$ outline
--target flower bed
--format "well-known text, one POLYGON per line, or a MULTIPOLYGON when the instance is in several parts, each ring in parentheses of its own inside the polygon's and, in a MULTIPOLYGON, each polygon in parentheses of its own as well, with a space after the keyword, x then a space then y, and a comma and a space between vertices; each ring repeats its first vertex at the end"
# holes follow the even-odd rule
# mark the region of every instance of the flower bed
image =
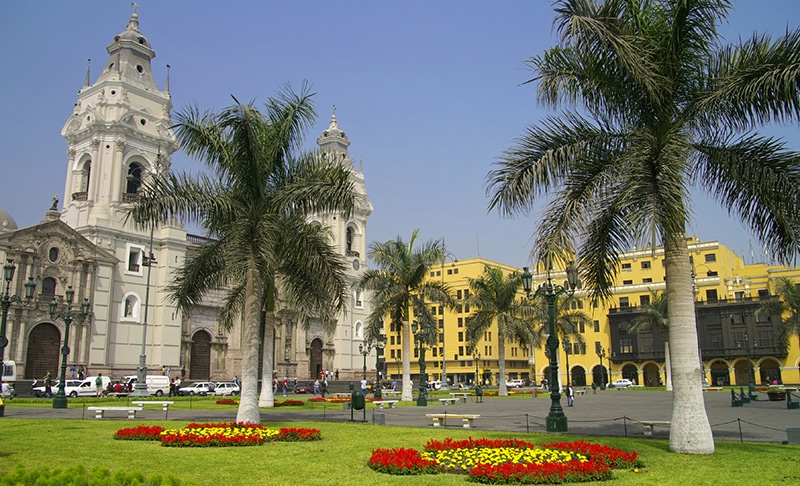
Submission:
POLYGON ((305 406, 305 401, 288 399, 282 402, 278 401, 274 401, 274 407, 291 406, 305 406))
POLYGON ((238 405, 238 402, 232 399, 220 399, 216 401, 217 406, 218 405, 238 405))
POLYGON ((204 424, 192 423, 181 429, 165 429, 159 426, 149 427, 143 426, 121 429, 116 432, 114 438, 120 440, 147 440, 160 441, 164 446, 181 447, 219 447, 260 445, 266 442, 291 442, 321 440, 321 432, 316 429, 294 428, 268 429, 259 424, 232 423, 210 423, 204 424))
POLYGON ((374 470, 390 474, 433 474, 440 472, 469 474, 472 481, 485 484, 547 484, 606 480, 612 478, 612 469, 641 467, 637 452, 629 453, 603 445, 588 443, 584 441, 544 444, 537 447, 531 443, 514 439, 504 440, 471 439, 463 440, 446 439, 442 441, 431 440, 425 444, 423 452, 402 448, 373 450, 368 465, 374 470))

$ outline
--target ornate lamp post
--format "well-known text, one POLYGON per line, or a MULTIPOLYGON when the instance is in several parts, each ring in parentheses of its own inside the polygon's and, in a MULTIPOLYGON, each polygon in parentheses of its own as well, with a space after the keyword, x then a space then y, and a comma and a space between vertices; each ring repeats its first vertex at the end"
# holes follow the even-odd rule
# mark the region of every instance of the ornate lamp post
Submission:
MULTIPOLYGON (((364 344, 359 344, 359 351, 363 358, 363 378, 365 382, 367 379, 367 368, 366 359, 374 347, 378 350, 382 350, 385 345, 385 337, 381 334, 375 343, 371 342, 364 346, 364 344)), ((376 351, 376 378, 374 392, 374 398, 382 398, 380 378, 380 362, 379 357, 380 351, 376 351)))
MULTIPOLYGON (((447 351, 447 344, 445 335, 446 323, 443 324, 442 331, 442 363, 440 381, 441 379, 443 386, 448 386, 447 377, 446 359, 447 351)), ((447 250, 443 242, 442 247, 441 276, 441 281, 444 285, 445 268, 445 264, 448 259, 452 260, 454 268, 458 260, 452 253, 447 250)), ((441 303, 441 308, 444 309, 444 302, 441 303)), ((443 318, 444 320, 444 314, 442 314, 443 318)))
POLYGON ((58 313, 58 304, 54 298, 49 305, 50 315, 52 319, 61 319, 65 323, 64 344, 61 349, 62 359, 60 374, 60 380, 57 393, 53 400, 53 409, 63 409, 67 408, 67 398, 64 391, 65 386, 67 362, 67 357, 70 353, 69 342, 69 333, 70 325, 73 320, 77 320, 81 323, 88 316, 90 305, 88 298, 84 300, 80 307, 80 313, 72 313, 72 306, 75 292, 71 286, 69 286, 65 293, 67 307, 65 312, 58 313))
POLYGON ((482 402, 482 389, 479 382, 479 361, 481 356, 477 349, 473 349, 473 353, 472 355, 475 362, 475 380, 474 384, 475 386, 476 400, 482 402))
MULTIPOLYGON (((754 369, 752 365, 751 357, 750 352, 749 335, 745 331, 744 338, 744 349, 745 349, 748 366, 748 394, 751 399, 756 399, 754 398, 755 386, 755 382, 754 369)), ((737 347, 742 347, 742 342, 741 341, 737 342, 737 347)), ((754 341, 753 346, 757 348, 758 343, 754 341)))
POLYGON ((24 298, 24 302, 16 295, 10 296, 10 284, 14 277, 16 267, 11 259, 8 259, 6 264, 3 267, 4 272, 3 277, 5 281, 5 288, 3 293, 0 297, 0 307, 2 310, 2 320, 0 326, 0 389, 2 389, 2 372, 4 368, 5 353, 5 349, 8 343, 6 336, 7 320, 8 311, 12 303, 19 303, 23 305, 29 305, 32 299, 35 291, 35 285, 33 277, 29 277, 27 282, 24 285, 25 294, 24 298))
POLYGON ((145 397, 149 396, 146 379, 147 372, 146 359, 146 340, 147 330, 152 266, 158 263, 153 252, 153 247, 154 227, 151 226, 148 254, 142 258, 142 265, 147 267, 146 286, 144 308, 143 312, 142 339, 141 351, 137 368, 137 380, 132 391, 131 396, 138 397, 145 397))
POLYGON ((603 364, 603 360, 606 356, 606 352, 604 348, 600 346, 596 353, 600 360, 601 370, 601 378, 600 389, 605 391, 607 379, 605 377, 605 368, 603 364))
POLYGON ((426 325, 420 328, 418 323, 415 320, 412 324, 412 332, 414 336, 415 343, 419 351, 419 393, 417 401, 417 406, 427 406, 427 379, 425 355, 425 345, 427 344, 430 333, 430 326, 426 325))
POLYGON ((571 386, 570 385, 570 377, 569 356, 571 352, 571 342, 568 336, 564 336, 563 344, 565 351, 565 358, 567 381, 567 387, 571 386))
MULTIPOLYGON (((556 334, 555 325, 556 310, 555 306, 558 296, 565 294, 572 294, 579 283, 577 269, 574 262, 570 262, 566 270, 568 280, 562 285, 553 284, 551 278, 549 267, 547 273, 547 282, 539 286, 535 292, 534 297, 542 297, 547 302, 549 319, 549 336, 546 342, 548 354, 550 373, 550 381, 549 385, 551 401, 551 406, 546 422, 547 431, 556 432, 566 432, 568 428, 568 422, 560 402, 561 395, 559 391, 558 352, 559 341, 556 334)), ((530 298, 532 279, 532 275, 529 271, 528 267, 524 267, 522 277, 523 287, 530 298)))

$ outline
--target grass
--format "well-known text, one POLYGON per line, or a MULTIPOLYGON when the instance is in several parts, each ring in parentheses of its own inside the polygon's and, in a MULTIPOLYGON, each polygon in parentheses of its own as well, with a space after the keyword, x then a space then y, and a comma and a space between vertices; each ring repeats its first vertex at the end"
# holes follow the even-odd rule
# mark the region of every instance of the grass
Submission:
MULTIPOLYGON (((537 443, 555 442, 561 438, 552 434, 532 434, 521 436, 510 433, 473 430, 391 427, 362 424, 319 422, 263 423, 268 427, 311 427, 322 431, 323 441, 303 443, 275 443, 257 447, 227 448, 166 448, 155 442, 117 441, 112 438, 117 429, 142 424, 172 427, 187 425, 182 422, 110 420, 46 420, 1 418, 0 423, 3 432, 0 441, 0 471, 7 471, 19 464, 31 469, 45 465, 61 468, 82 463, 89 469, 97 465, 115 469, 168 472, 201 485, 237 484, 242 486, 270 484, 303 485, 469 485, 466 476, 446 474, 427 476, 390 476, 374 472, 365 465, 373 448, 411 447, 419 449, 430 439, 479 437, 494 438, 520 438, 537 443)), ((718 442, 713 456, 689 456, 670 453, 667 440, 590 437, 589 441, 637 451, 645 466, 640 472, 616 471, 614 485, 656 484, 661 485, 690 485, 800 483, 800 446, 763 443, 718 442)))

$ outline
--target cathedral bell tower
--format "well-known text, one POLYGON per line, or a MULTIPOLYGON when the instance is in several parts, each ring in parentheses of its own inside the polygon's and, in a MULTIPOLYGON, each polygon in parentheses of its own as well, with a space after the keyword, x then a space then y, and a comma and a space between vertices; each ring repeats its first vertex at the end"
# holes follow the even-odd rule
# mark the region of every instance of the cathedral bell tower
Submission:
POLYGON ((140 32, 138 16, 134 11, 125 30, 116 36, 107 48, 109 57, 95 83, 90 85, 90 70, 87 66, 86 78, 73 111, 61 131, 68 144, 68 162, 64 198, 63 221, 78 230, 88 227, 119 227, 127 205, 133 201, 145 178, 168 170, 172 153, 179 148, 171 128, 170 111, 172 107, 168 75, 164 91, 159 90, 152 73, 151 62, 155 55, 147 38, 140 32))

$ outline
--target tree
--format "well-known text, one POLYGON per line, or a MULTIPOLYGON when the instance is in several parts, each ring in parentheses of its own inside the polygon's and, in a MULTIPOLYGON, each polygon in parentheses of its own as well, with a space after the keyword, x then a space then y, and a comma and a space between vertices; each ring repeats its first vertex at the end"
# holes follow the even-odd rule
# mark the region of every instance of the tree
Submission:
POLYGON ((788 348, 790 338, 793 334, 800 338, 800 285, 796 284, 788 277, 778 277, 774 281, 776 298, 763 301, 756 313, 763 313, 769 316, 776 315, 781 316, 782 327, 779 339, 785 349, 788 348))
POLYGON ((775 42, 758 35, 732 46, 722 46, 716 29, 731 7, 727 0, 561 0, 556 3, 555 27, 560 35, 560 44, 529 60, 541 101, 550 107, 572 106, 533 127, 502 156, 488 176, 489 207, 507 215, 530 211, 543 194, 548 202, 535 238, 534 251, 544 258, 559 250, 579 250, 581 274, 595 298, 610 298, 621 251, 644 242, 664 245, 674 394, 670 436, 670 450, 682 453, 712 454, 715 446, 702 397, 691 273, 685 230, 691 214, 691 189, 703 190, 744 221, 771 251, 785 261, 800 251, 800 185, 799 153, 787 150, 781 140, 753 134, 752 130, 764 122, 800 119, 800 30, 789 32, 775 42))
POLYGON ((661 291, 650 290, 650 302, 640 306, 641 314, 634 318, 629 324, 628 329, 628 333, 637 333, 646 331, 659 330, 664 335, 665 363, 666 385, 667 391, 672 391, 669 348, 669 320, 668 313, 667 296, 665 292, 661 291))
POLYGON ((477 278, 468 278, 468 284, 471 291, 469 297, 464 300, 464 304, 477 309, 466 321, 466 338, 470 348, 474 349, 487 331, 493 324, 497 324, 497 343, 499 370, 499 395, 508 396, 506 383, 505 352, 506 341, 529 342, 532 336, 534 305, 527 299, 518 297, 522 284, 521 274, 514 272, 506 276, 501 268, 486 265, 481 275, 477 278))
POLYGON ((438 266, 443 258, 441 241, 428 241, 415 250, 414 246, 418 235, 418 230, 413 231, 410 242, 406 243, 399 237, 384 243, 374 242, 370 244, 368 255, 378 268, 364 271, 357 285, 363 289, 371 291, 371 312, 367 319, 367 339, 375 339, 384 329, 384 320, 389 317, 390 327, 402 333, 402 366, 403 372, 401 401, 412 401, 412 385, 410 375, 411 346, 413 339, 411 334, 409 312, 413 313, 414 319, 418 321, 421 329, 430 329, 432 335, 425 337, 428 344, 438 342, 438 324, 430 309, 430 302, 440 302, 449 307, 454 306, 454 300, 449 294, 446 285, 439 281, 426 279, 432 267, 438 266))
POLYGON ((219 288, 227 291, 219 319, 229 329, 241 315, 242 353, 242 390, 236 422, 260 423, 259 406, 273 406, 272 386, 263 386, 260 402, 257 395, 259 344, 264 341, 264 363, 262 380, 272 380, 273 311, 277 288, 281 290, 281 298, 297 311, 298 321, 305 322, 313 315, 325 323, 348 302, 344 262, 331 246, 329 232, 320 225, 309 221, 308 216, 317 212, 341 212, 347 215, 357 199, 346 168, 322 155, 299 151, 303 135, 315 117, 312 95, 304 84, 301 94, 294 94, 289 87, 269 99, 263 114, 251 104, 236 103, 218 113, 201 113, 197 107, 191 107, 177 115, 176 136, 187 155, 201 159, 211 173, 192 176, 184 174, 149 179, 130 215, 139 224, 155 224, 172 217, 199 223, 208 232, 209 242, 188 254, 185 263, 176 273, 170 287, 171 298, 185 311, 201 303, 208 292, 219 288))

